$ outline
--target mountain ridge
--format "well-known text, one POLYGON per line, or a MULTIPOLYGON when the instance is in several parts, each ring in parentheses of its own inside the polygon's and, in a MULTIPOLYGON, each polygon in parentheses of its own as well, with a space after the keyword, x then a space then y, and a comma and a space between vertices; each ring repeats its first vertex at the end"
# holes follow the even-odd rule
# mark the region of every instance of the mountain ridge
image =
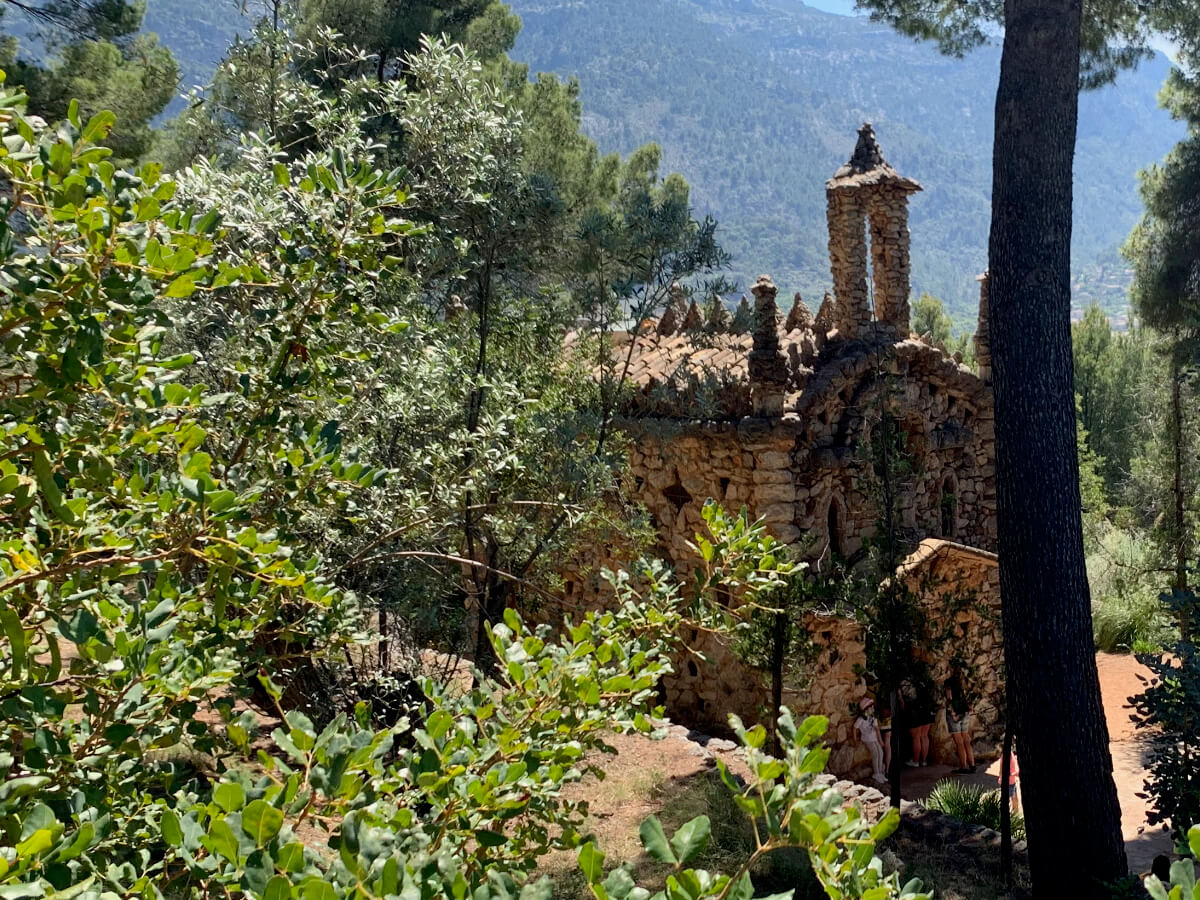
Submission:
MULTIPOLYGON (((849 155, 860 123, 872 121, 889 162, 925 187, 911 202, 913 289, 941 296, 960 327, 973 327, 977 273, 985 267, 990 204, 992 116, 1000 50, 988 46, 956 61, 866 18, 818 10, 795 0, 509 0, 525 24, 511 55, 538 70, 581 77, 584 128, 603 150, 626 153, 651 140, 661 145, 664 171, 678 171, 690 181, 697 211, 718 219, 722 241, 734 255, 733 275, 747 287, 760 272, 769 272, 783 289, 816 300, 829 285, 823 183, 849 155)), ((1155 102, 1169 63, 1160 55, 1133 72, 1122 73, 1115 86, 1081 96, 1077 155, 1073 280, 1076 312, 1096 299, 1114 316, 1122 311, 1129 277, 1118 248, 1140 215, 1135 172, 1160 159, 1185 132, 1155 102)), ((183 91, 206 81, 231 40, 250 31, 251 21, 238 13, 239 0, 147 0, 146 29, 156 32, 181 61, 183 91)), ((8 16, 4 30, 21 32, 19 18, 8 16)))
MULTIPOLYGON (((665 168, 683 173, 692 185, 697 210, 718 218, 739 279, 748 285, 759 271, 770 272, 785 290, 818 295, 829 286, 824 217, 824 182, 850 154, 858 125, 871 120, 890 163, 925 187, 912 201, 913 288, 941 296, 961 327, 972 325, 977 273, 985 267, 990 205, 992 116, 1000 50, 989 46, 956 61, 860 16, 842 16, 813 9, 798 0, 609 0, 599 5, 553 0, 513 0, 524 25, 512 55, 538 70, 580 76, 586 130, 605 151, 627 152, 650 139, 662 145, 665 168)), ((1169 65, 1160 55, 1134 72, 1122 73, 1116 85, 1082 96, 1077 154, 1075 256, 1077 309, 1097 298, 1114 314, 1124 302, 1123 265, 1116 250, 1140 214, 1135 172, 1163 156, 1184 132, 1156 104, 1155 96, 1169 65)))

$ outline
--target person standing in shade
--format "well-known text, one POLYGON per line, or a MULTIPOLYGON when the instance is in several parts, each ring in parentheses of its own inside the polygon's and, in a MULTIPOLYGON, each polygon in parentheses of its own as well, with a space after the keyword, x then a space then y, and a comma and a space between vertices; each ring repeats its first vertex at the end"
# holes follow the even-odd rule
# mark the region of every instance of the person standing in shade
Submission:
POLYGON ((906 726, 909 730, 912 746, 912 758, 905 764, 911 767, 929 766, 928 759, 931 747, 930 730, 934 721, 936 711, 931 696, 931 692, 911 678, 907 678, 901 683, 900 698, 901 709, 906 726))
POLYGON ((883 742, 878 722, 874 716, 874 700, 867 695, 859 701, 860 715, 855 719, 854 732, 866 746, 871 756, 873 772, 872 778, 878 783, 885 783, 887 779, 884 769, 884 757, 883 742))
POLYGON ((970 736, 970 704, 960 676, 956 674, 945 685, 947 729, 953 739, 959 762, 959 768, 953 770, 953 774, 971 774, 977 771, 970 736))

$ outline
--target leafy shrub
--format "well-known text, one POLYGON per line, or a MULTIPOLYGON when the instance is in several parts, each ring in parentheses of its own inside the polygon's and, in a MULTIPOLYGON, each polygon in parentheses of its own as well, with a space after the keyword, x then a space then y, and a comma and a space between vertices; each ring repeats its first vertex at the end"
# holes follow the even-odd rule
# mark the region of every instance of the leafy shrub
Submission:
POLYGON ((1154 675, 1143 692, 1132 698, 1140 727, 1145 729, 1152 750, 1145 785, 1152 799, 1152 807, 1148 814, 1149 823, 1168 822, 1179 837, 1188 824, 1200 821, 1200 751, 1196 724, 1200 719, 1200 647, 1196 644, 1200 629, 1200 600, 1192 592, 1175 592, 1162 595, 1169 615, 1187 629, 1185 635, 1178 634, 1165 650, 1141 655, 1137 657, 1154 675))
POLYGON ((1087 565, 1092 597, 1093 628, 1096 647, 1104 652, 1128 652, 1132 650, 1161 647, 1167 639, 1167 620, 1149 570, 1152 566, 1152 551, 1145 536, 1135 532, 1107 527, 1099 540, 1097 549, 1089 555, 1087 565))
MULTIPOLYGON (((925 801, 927 808, 942 812, 965 823, 985 826, 997 831, 1001 830, 1002 803, 1007 802, 999 789, 988 789, 958 780, 947 779, 938 782, 925 801)), ((1011 818, 1011 829, 1014 840, 1025 840, 1025 829, 1022 815, 1013 814, 1011 818)))
MULTIPOLYGON (((277 194, 270 231, 249 205, 197 215, 155 165, 133 173, 117 170, 97 143, 113 123, 109 113, 81 122, 76 105, 55 134, 21 113, 21 97, 0 89, 0 172, 8 186, 0 200, 0 382, 7 392, 0 455, 0 704, 7 742, 0 756, 0 897, 181 898, 548 897, 549 882, 532 878, 539 858, 554 849, 576 849, 591 891, 600 897, 603 854, 580 835, 587 805, 564 800, 561 789, 593 770, 585 760, 610 729, 650 732, 653 701, 688 611, 719 610, 718 589, 769 589, 783 572, 780 548, 758 524, 705 507, 712 540, 698 539, 706 563, 699 588, 687 591, 658 563, 612 575, 615 602, 562 630, 530 629, 511 609, 487 635, 500 666, 461 696, 425 680, 420 712, 379 728, 364 701, 320 726, 289 704, 281 674, 346 647, 361 616, 357 598, 339 586, 332 564, 306 547, 299 524, 314 508, 344 517, 384 473, 343 458, 337 423, 312 415, 315 394, 338 397, 347 359, 362 360, 403 326, 380 293, 378 280, 409 233, 398 180, 338 151, 262 168, 277 194), (202 310, 227 294, 261 323, 226 391, 184 381, 198 355, 171 352, 166 338, 182 301, 199 296, 189 307, 202 310), (282 715, 269 736, 243 702, 257 684, 282 715)), ((783 759, 764 754, 765 729, 734 727, 748 748, 749 782, 743 787, 721 768, 739 808, 763 823, 747 866, 780 847, 799 847, 832 895, 919 900, 920 885, 883 877, 873 844, 896 826, 895 812, 873 827, 815 780, 830 752, 817 743, 827 723, 782 716, 783 759)), ((708 841, 708 821, 693 820, 668 837, 657 822, 642 828, 648 852, 672 867, 671 897, 751 896, 748 868, 723 876, 687 867, 708 841)), ((623 869, 603 880, 603 897, 643 896, 623 869)), ((378 686, 396 713, 412 708, 404 686, 378 686)))
POLYGON ((1145 879, 1145 890, 1153 900, 1200 900, 1200 887, 1197 883, 1195 873, 1195 860, 1200 858, 1200 826, 1194 825, 1187 831, 1187 843, 1192 857, 1175 861, 1170 868, 1170 884, 1164 885, 1154 874, 1145 879))

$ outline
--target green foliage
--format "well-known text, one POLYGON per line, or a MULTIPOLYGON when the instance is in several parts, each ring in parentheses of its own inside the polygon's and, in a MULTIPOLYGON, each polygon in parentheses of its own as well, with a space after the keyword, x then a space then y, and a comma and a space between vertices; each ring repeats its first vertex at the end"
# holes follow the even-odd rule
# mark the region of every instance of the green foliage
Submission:
POLYGON ((933 343, 947 344, 951 340, 953 321, 946 313, 942 301, 927 292, 922 292, 918 298, 912 303, 910 313, 912 330, 916 335, 928 336, 933 343))
MULTIPOLYGON (((1008 802, 999 789, 988 790, 976 785, 953 779, 944 779, 936 784, 925 801, 925 807, 942 812, 965 823, 982 825, 996 831, 1001 829, 1001 804, 1008 802)), ((1024 819, 1018 814, 1011 814, 1011 832, 1014 840, 1025 840, 1024 819)))
MULTIPOLYGON (((736 897, 746 900, 757 895, 751 871, 760 861, 780 850, 798 848, 805 851, 817 877, 830 898, 929 898, 917 880, 901 886, 898 874, 883 875, 881 862, 874 856, 874 845, 894 831, 900 818, 894 809, 874 827, 865 822, 856 806, 844 806, 840 793, 815 781, 828 759, 829 749, 816 743, 827 727, 826 719, 811 716, 797 727, 789 710, 781 709, 778 720, 785 755, 778 759, 762 751, 768 733, 760 726, 747 730, 736 717, 730 718, 733 729, 747 749, 748 784, 733 776, 723 762, 717 761, 721 777, 740 810, 754 823, 754 848, 737 872, 720 874, 688 867, 706 849, 713 827, 707 815, 690 820, 668 837, 657 817, 648 818, 641 827, 642 844, 649 857, 674 867, 664 890, 653 897, 674 900, 703 897, 736 897)), ((635 886, 627 865, 603 874, 603 856, 590 841, 582 846, 577 858, 592 895, 598 899, 649 896, 635 886)))
MULTIPOLYGON (((23 28, 24 34, 35 39, 34 45, 45 50, 45 58, 34 61, 22 55, 19 60, 5 59, 11 82, 25 88, 29 112, 57 122, 66 118, 69 102, 77 101, 84 118, 108 109, 119 117, 104 141, 121 160, 139 160, 152 141, 151 122, 170 102, 178 86, 179 70, 171 51, 152 34, 138 34, 145 5, 124 0, 46 0, 29 4, 3 4, 33 20, 40 29, 23 28)), ((8 54, 16 56, 15 40, 8 54)))
POLYGON ((1145 439, 1144 412, 1147 390, 1161 391, 1160 365, 1152 353, 1152 334, 1143 326, 1135 326, 1126 331, 1116 331, 1104 311, 1093 304, 1072 327, 1073 360, 1080 426, 1086 434, 1086 448, 1093 454, 1095 465, 1104 482, 1105 495, 1113 502, 1121 500, 1134 457, 1145 439))
POLYGON ((1092 598, 1093 629, 1097 648, 1106 652, 1149 651, 1162 646, 1168 639, 1167 620, 1154 585, 1157 579, 1154 548, 1144 533, 1105 525, 1089 553, 1087 565, 1092 598))
POLYGON ((1169 822, 1177 837, 1181 837, 1188 823, 1200 820, 1200 752, 1197 747, 1197 722, 1200 718, 1200 655, 1195 638, 1200 629, 1200 603, 1191 591, 1175 591, 1161 596, 1168 612, 1179 628, 1175 638, 1160 651, 1138 655, 1139 661, 1150 668, 1153 677, 1144 691, 1132 699, 1140 727, 1144 727, 1152 749, 1145 786, 1154 806, 1148 815, 1150 823, 1169 822))
POLYGON ((1164 884, 1154 875, 1148 876, 1145 881, 1145 887, 1152 900, 1200 900, 1200 886, 1196 881, 1194 859, 1200 859, 1200 826, 1193 825, 1187 833, 1187 842, 1192 857, 1175 861, 1170 868, 1170 884, 1164 884))
MULTIPOLYGON (((58 891, 159 896, 366 896, 413 890, 429 895, 538 895, 545 886, 525 885, 539 857, 550 849, 578 847, 585 806, 563 800, 560 787, 592 771, 584 756, 608 729, 649 731, 650 705, 690 600, 658 565, 614 577, 615 605, 580 619, 555 640, 547 628, 531 631, 511 609, 490 633, 498 673, 461 697, 424 684, 431 711, 423 721, 372 731, 366 705, 321 727, 284 705, 291 657, 326 653, 346 640, 357 607, 321 556, 305 552, 304 517, 328 509, 347 511, 382 474, 344 458, 337 425, 312 416, 353 383, 353 369, 403 328, 380 301, 378 275, 399 262, 389 251, 413 231, 398 214, 405 200, 391 177, 333 153, 231 174, 222 185, 231 215, 198 209, 213 172, 178 186, 150 167, 135 176, 115 169, 90 142, 103 136, 111 117, 80 121, 44 143, 8 93, 2 106, 5 172, 19 190, 8 200, 0 274, 13 289, 3 315, 10 426, 4 433, 3 710, 11 741, 0 798, 6 846, 0 880, 10 894, 58 891), (221 391, 195 381, 197 354, 169 354, 166 323, 211 341, 237 335, 238 347, 205 359, 221 391), (239 702, 257 682, 281 710, 267 743, 255 714, 239 702), (239 315, 259 323, 256 337, 236 327, 239 315)), ((711 510, 707 584, 758 592, 777 581, 779 549, 760 528, 711 510)), ((869 852, 838 840, 863 830, 852 812, 837 811, 819 848, 830 883, 874 884, 869 852)), ((827 752, 807 748, 822 728, 809 724, 797 735, 792 768, 815 774, 827 752)), ((667 846, 674 859, 688 859, 705 841, 699 822, 677 833, 667 846)), ((763 759, 762 778, 783 774, 763 759)))

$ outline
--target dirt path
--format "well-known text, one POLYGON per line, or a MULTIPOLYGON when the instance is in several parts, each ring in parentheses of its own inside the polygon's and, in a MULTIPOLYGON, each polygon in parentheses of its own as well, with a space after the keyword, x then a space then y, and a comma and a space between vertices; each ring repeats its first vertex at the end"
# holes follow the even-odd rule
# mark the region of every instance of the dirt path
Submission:
POLYGON ((1156 854, 1172 852, 1172 842, 1168 833, 1161 826, 1150 826, 1146 820, 1148 802, 1136 795, 1144 790, 1145 766, 1149 750, 1147 741, 1136 732, 1127 699, 1145 689, 1142 678, 1149 678, 1150 672, 1131 655, 1099 653, 1097 662, 1110 737, 1115 779, 1122 810, 1122 828, 1131 872, 1147 872, 1156 854))
MULTIPOLYGON (((1145 739, 1137 734, 1128 704, 1129 697, 1142 691, 1144 685, 1138 676, 1147 677, 1150 672, 1130 654, 1098 653, 1097 662, 1106 717, 1110 734, 1115 780, 1122 811, 1122 829, 1131 872, 1142 873, 1149 871, 1154 856, 1172 851, 1171 839, 1161 826, 1150 826, 1146 819, 1148 802, 1137 796, 1144 788, 1145 761, 1148 750, 1145 739)), ((935 784, 944 778, 955 777, 983 787, 993 788, 999 785, 1000 763, 998 759, 987 768, 971 776, 951 776, 949 766, 932 766, 918 770, 904 770, 903 789, 904 798, 918 800, 926 797, 935 784)))
MULTIPOLYGON (((735 771, 744 772, 744 762, 734 754, 732 742, 717 741, 702 749, 687 739, 687 730, 673 725, 670 738, 655 743, 637 736, 615 736, 610 740, 618 754, 601 762, 610 776, 600 783, 590 778, 565 792, 575 799, 588 799, 592 807, 591 825, 615 858, 633 859, 639 855, 638 827, 647 814, 657 811, 672 792, 671 785, 682 785, 713 766, 713 757, 723 758, 735 771)), ((1122 810, 1122 827, 1131 873, 1147 873, 1156 854, 1172 852, 1171 839, 1161 826, 1151 826, 1146 822, 1147 802, 1136 795, 1144 790, 1146 742, 1136 731, 1127 699, 1144 688, 1139 677, 1150 673, 1129 654, 1097 654, 1097 663, 1110 735, 1115 779, 1122 810)), ((903 794, 906 799, 922 800, 939 780, 952 777, 992 789, 999 785, 1000 760, 972 776, 951 776, 949 765, 904 770, 903 794)), ((574 862, 565 856, 555 864, 570 867, 574 862)))

